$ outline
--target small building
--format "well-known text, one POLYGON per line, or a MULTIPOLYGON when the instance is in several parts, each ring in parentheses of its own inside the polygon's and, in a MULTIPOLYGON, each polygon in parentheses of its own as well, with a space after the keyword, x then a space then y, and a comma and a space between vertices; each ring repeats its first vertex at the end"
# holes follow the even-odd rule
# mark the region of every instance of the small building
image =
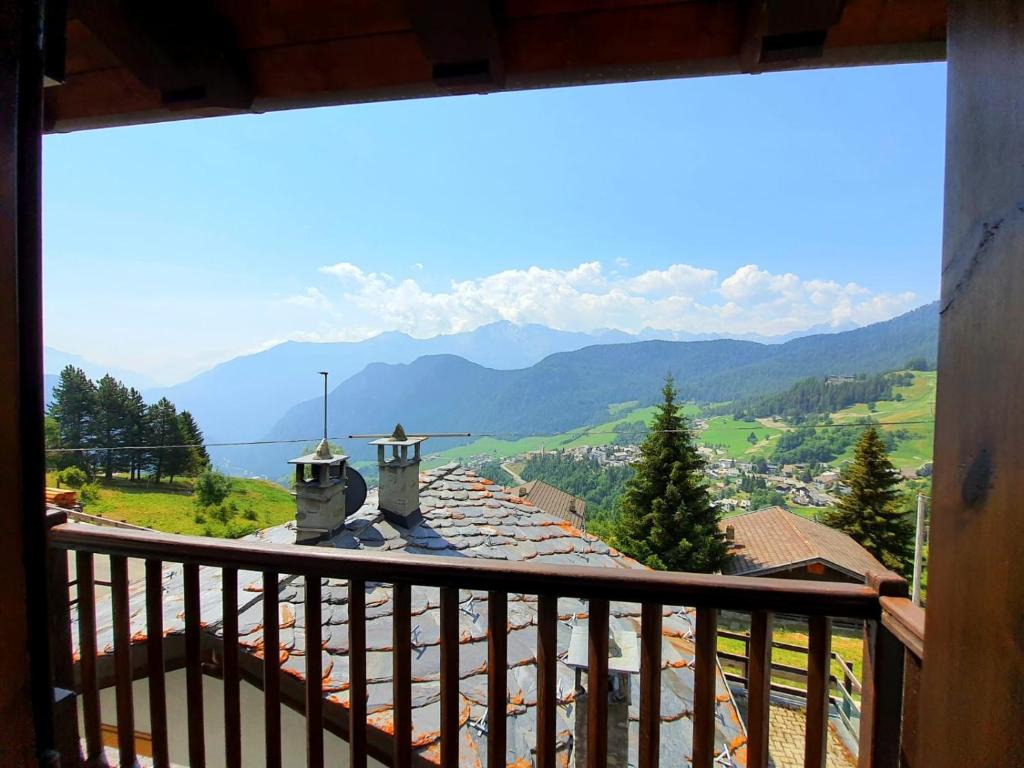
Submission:
POLYGON ((546 513, 566 521, 581 531, 585 531, 585 517, 586 501, 564 491, 541 480, 533 480, 514 489, 514 493, 546 513))
POLYGON ((731 558, 723 570, 726 574, 743 576, 805 579, 821 581, 863 582, 868 572, 885 572, 885 567, 865 549, 845 533, 793 513, 779 506, 772 506, 732 517, 719 523, 730 544, 731 558))

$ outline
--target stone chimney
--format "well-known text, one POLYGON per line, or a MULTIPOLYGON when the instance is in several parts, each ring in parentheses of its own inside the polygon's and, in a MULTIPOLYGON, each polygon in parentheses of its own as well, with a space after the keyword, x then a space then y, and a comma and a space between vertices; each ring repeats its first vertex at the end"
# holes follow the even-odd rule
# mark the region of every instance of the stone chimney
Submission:
POLYGON ((295 466, 296 528, 296 544, 315 544, 334 535, 344 525, 346 513, 345 496, 347 481, 347 464, 348 456, 342 455, 333 456, 325 437, 313 453, 289 461, 295 466))
POLYGON ((726 526, 725 537, 726 541, 731 543, 735 541, 735 529, 733 525, 730 524, 726 526))
POLYGON ((371 445, 377 446, 379 475, 378 506, 390 523, 406 528, 415 527, 422 519, 419 507, 419 468, 421 460, 421 444, 428 438, 421 436, 408 437, 399 423, 391 436, 372 441, 371 445), (410 448, 414 449, 410 457, 410 448))

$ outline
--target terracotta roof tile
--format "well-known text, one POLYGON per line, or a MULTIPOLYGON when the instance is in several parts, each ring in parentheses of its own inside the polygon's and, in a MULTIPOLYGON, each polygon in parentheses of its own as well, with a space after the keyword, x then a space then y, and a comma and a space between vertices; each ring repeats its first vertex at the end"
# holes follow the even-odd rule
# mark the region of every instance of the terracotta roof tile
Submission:
POLYGON ((723 572, 734 575, 765 575, 804 563, 821 562, 856 579, 863 579, 867 571, 885 571, 884 567, 869 552, 847 535, 833 528, 795 514, 781 507, 773 506, 721 520, 720 527, 724 532, 730 525, 735 531, 735 540, 731 548, 732 557, 723 572))

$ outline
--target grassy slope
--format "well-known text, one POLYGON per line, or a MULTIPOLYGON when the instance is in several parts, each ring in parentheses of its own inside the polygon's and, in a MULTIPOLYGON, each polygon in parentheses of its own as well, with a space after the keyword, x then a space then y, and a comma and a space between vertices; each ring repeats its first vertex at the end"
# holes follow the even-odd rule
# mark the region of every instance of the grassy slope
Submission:
MULTIPOLYGON (((615 441, 614 429, 618 425, 642 421, 649 424, 655 415, 656 407, 635 408, 636 402, 611 404, 608 409, 611 419, 604 423, 556 434, 524 437, 515 441, 486 437, 465 445, 451 448, 432 456, 423 463, 427 469, 454 460, 464 460, 472 456, 489 454, 496 459, 502 459, 541 449, 553 450, 606 445, 615 441)), ((749 460, 759 456, 770 457, 777 437, 787 428, 786 424, 762 419, 758 421, 738 421, 729 416, 719 416, 709 420, 708 427, 697 437, 702 444, 723 447, 728 457, 749 460), (752 431, 759 440, 755 445, 746 440, 752 431)), ((856 405, 833 414, 835 423, 847 423, 868 415, 882 422, 898 422, 897 426, 883 427, 890 430, 899 429, 899 424, 934 418, 935 372, 916 372, 912 385, 896 389, 903 395, 903 401, 879 401, 874 414, 870 414, 866 404, 856 405)), ((931 424, 909 424, 905 427, 913 437, 900 443, 892 455, 893 462, 900 468, 916 468, 931 458, 934 429, 931 424)), ((684 405, 684 414, 691 418, 699 415, 700 409, 691 402, 684 405)), ((853 448, 832 463, 837 466, 852 457, 853 448)))
MULTIPOLYGON (((650 424, 656 412, 656 405, 638 409, 635 402, 609 405, 609 415, 616 417, 604 423, 550 435, 525 437, 517 440, 505 440, 489 437, 481 438, 469 444, 448 449, 432 456, 424 462, 424 467, 429 468, 454 460, 460 460, 483 454, 489 454, 495 458, 507 458, 543 448, 547 450, 568 449, 585 446, 600 446, 614 443, 616 439, 614 431, 617 425, 641 422, 650 424)), ((699 414, 699 408, 691 402, 683 405, 683 414, 691 418, 699 414)))
MULTIPOLYGON (((98 501, 85 505, 84 512, 170 533, 203 535, 205 523, 196 521, 197 508, 188 483, 177 482, 172 485, 161 483, 158 487, 146 482, 130 483, 126 480, 116 478, 111 484, 101 483, 98 501)), ((294 518, 295 508, 291 494, 280 486, 261 480, 232 478, 233 489, 226 503, 235 502, 239 511, 238 520, 252 523, 261 528, 280 524, 294 518), (256 521, 245 520, 240 515, 250 508, 256 515, 256 521)))
POLYGON ((700 434, 699 439, 704 445, 723 447, 730 458, 740 459, 766 455, 771 452, 771 439, 782 433, 780 429, 765 426, 758 421, 738 421, 730 416, 721 416, 710 419, 707 428, 700 434), (748 442, 748 438, 752 431, 759 440, 755 445, 748 442))
MULTIPOLYGON (((934 419, 936 372, 915 372, 913 384, 895 389, 903 396, 903 401, 878 401, 875 413, 870 413, 866 405, 859 404, 833 414, 833 420, 837 423, 849 422, 864 416, 871 416, 881 422, 894 422, 895 426, 883 426, 884 430, 891 431, 902 428, 911 433, 912 437, 899 443, 890 457, 897 468, 916 469, 926 462, 931 461, 934 437, 934 427, 932 423, 921 424, 905 423, 934 419)), ((853 457, 853 447, 833 463, 837 466, 853 457)))

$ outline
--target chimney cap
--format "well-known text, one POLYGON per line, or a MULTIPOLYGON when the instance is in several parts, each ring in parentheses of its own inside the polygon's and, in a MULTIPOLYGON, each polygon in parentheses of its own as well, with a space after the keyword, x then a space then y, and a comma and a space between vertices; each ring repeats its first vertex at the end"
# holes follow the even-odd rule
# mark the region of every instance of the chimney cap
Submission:
POLYGON ((289 460, 288 464, 319 465, 329 465, 340 464, 348 460, 349 456, 344 454, 332 455, 328 452, 326 457, 320 455, 319 446, 317 451, 306 455, 289 460))
POLYGON ((370 445, 412 446, 422 443, 429 438, 425 436, 405 436, 401 439, 397 439, 394 434, 390 436, 379 438, 370 442, 370 445))

